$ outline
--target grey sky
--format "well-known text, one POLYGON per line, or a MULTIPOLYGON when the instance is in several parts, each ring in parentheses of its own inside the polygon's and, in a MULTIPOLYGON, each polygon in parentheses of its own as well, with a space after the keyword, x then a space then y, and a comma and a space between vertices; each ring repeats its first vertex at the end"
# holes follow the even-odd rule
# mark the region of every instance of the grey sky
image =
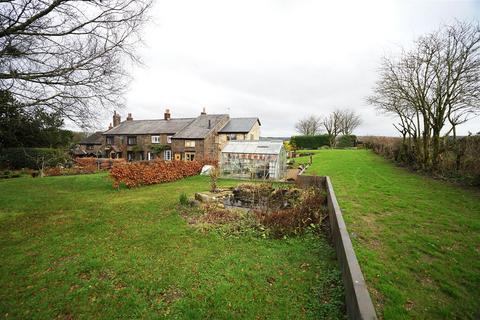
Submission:
MULTIPOLYGON (((295 121, 310 114, 323 115, 336 108, 348 107, 357 110, 365 123, 357 130, 357 134, 396 135, 391 119, 377 115, 373 107, 366 104, 364 99, 371 93, 381 55, 398 53, 400 46, 409 46, 416 37, 454 19, 472 20, 480 17, 480 3, 464 1, 304 1, 282 0, 270 1, 182 0, 158 1, 151 13, 153 20, 145 29, 145 46, 140 51, 145 66, 133 68, 133 79, 127 95, 127 107, 122 113, 132 112, 135 119, 160 118, 166 106, 170 108, 173 117, 185 117, 200 113, 202 107, 206 107, 208 113, 230 113, 233 117, 258 116, 262 122, 262 135, 275 136, 287 136, 293 134, 295 121)), ((460 135, 469 131, 480 132, 480 119, 476 118, 460 128, 460 135)))

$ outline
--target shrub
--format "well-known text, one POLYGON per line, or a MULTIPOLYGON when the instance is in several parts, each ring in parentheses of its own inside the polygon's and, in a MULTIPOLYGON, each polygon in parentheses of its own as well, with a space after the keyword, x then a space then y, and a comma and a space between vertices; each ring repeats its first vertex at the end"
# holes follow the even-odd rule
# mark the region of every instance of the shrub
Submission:
POLYGON ((343 135, 339 137, 337 142, 336 145, 337 148, 348 148, 355 147, 356 145, 357 137, 354 135, 343 135))
POLYGON ((179 197, 179 202, 180 204, 185 206, 188 205, 189 202, 186 193, 182 192, 179 197))
POLYGON ((310 188, 302 192, 299 201, 291 208, 272 211, 256 211, 256 216, 260 223, 269 228, 270 232, 273 237, 281 237, 289 235, 295 235, 303 233, 310 227, 317 227, 323 220, 328 215, 325 207, 326 203, 326 196, 319 188, 310 188))
MULTIPOLYGON (((460 137, 455 140, 451 138, 447 137, 442 140, 438 167, 434 174, 450 179, 459 180, 464 183, 474 185, 480 185, 480 149, 480 136, 468 136, 466 137, 460 137)), ((414 145, 409 148, 408 145, 403 143, 401 138, 387 137, 362 137, 362 142, 365 147, 386 158, 394 161, 400 164, 408 166, 414 169, 418 169, 422 168, 421 159, 421 155, 414 145)))
POLYGON ((18 172, 14 172, 9 170, 5 170, 4 172, 0 171, 0 179, 7 179, 20 177, 22 175, 18 172))
POLYGON ((317 149, 323 146, 329 146, 329 136, 325 134, 324 135, 304 136, 292 136, 290 142, 291 145, 296 149, 317 149))
POLYGON ((64 164, 68 161, 69 157, 63 149, 45 148, 5 148, 0 151, 0 166, 13 169, 29 168, 38 170, 42 168, 42 166, 47 167, 53 167, 64 164))
POLYGON ((220 170, 218 168, 214 167, 211 169, 210 176, 210 191, 213 192, 217 192, 217 184, 218 178, 220 174, 220 170))
POLYGON ((216 162, 208 160, 199 162, 200 161, 172 161, 168 162, 160 160, 155 160, 153 161, 135 162, 129 163, 117 164, 113 166, 110 172, 110 176, 113 181, 113 186, 118 188, 123 183, 129 188, 178 180, 182 178, 199 174, 204 164, 216 164, 216 162))

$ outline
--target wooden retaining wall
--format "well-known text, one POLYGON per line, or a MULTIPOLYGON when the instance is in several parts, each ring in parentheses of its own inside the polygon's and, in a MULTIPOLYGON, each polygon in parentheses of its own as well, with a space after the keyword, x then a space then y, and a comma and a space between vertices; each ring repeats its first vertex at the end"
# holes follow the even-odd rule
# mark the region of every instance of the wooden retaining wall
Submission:
POLYGON ((327 195, 329 218, 332 239, 336 252, 342 275, 345 291, 347 315, 349 319, 377 319, 376 313, 357 259, 339 206, 333 188, 333 186, 329 177, 310 176, 298 176, 296 183, 301 187, 315 186, 326 190, 327 195))

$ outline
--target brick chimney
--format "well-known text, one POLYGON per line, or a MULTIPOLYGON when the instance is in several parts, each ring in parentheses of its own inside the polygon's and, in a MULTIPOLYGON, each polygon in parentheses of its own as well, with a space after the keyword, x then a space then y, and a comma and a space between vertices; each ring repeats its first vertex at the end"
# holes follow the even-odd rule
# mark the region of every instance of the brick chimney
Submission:
POLYGON ((110 123, 108 129, 109 130, 113 128, 112 123, 110 123))
POLYGON ((128 115, 126 119, 128 121, 132 121, 133 119, 132 114, 130 113, 128 113, 128 115))
POLYGON ((202 115, 206 115, 206 110, 204 106, 202 111, 201 114, 202 115))
POLYGON ((164 120, 170 120, 171 116, 170 111, 169 109, 166 109, 164 115, 164 120))
POLYGON ((121 121, 121 116, 114 111, 113 120, 113 127, 115 127, 119 125, 121 121))

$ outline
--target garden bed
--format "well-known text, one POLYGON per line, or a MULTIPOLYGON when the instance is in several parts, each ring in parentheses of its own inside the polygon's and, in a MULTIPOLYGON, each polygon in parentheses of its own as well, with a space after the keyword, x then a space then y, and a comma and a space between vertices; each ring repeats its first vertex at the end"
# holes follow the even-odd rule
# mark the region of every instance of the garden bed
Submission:
POLYGON ((223 225, 223 229, 230 227, 233 232, 238 232, 240 227, 249 229, 253 232, 257 232, 264 237, 268 236, 276 238, 299 235, 308 232, 317 232, 327 217, 327 202, 325 192, 318 188, 306 188, 302 189, 292 185, 283 184, 277 185, 264 183, 260 184, 241 184, 234 187, 213 192, 204 192, 196 193, 195 200, 180 200, 183 204, 182 209, 183 215, 191 225, 199 225, 203 228, 213 228, 219 225, 223 225))

